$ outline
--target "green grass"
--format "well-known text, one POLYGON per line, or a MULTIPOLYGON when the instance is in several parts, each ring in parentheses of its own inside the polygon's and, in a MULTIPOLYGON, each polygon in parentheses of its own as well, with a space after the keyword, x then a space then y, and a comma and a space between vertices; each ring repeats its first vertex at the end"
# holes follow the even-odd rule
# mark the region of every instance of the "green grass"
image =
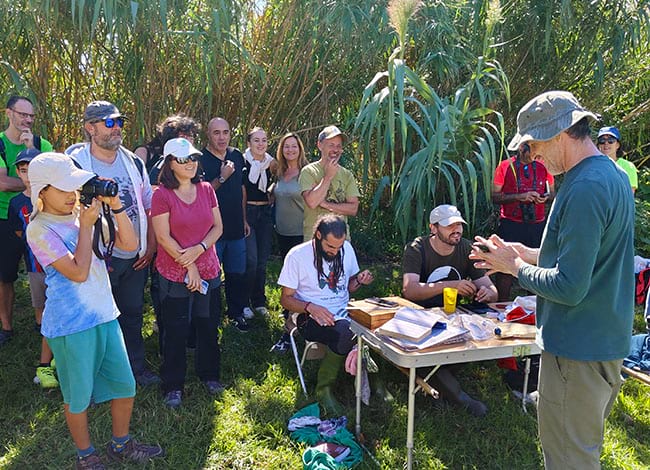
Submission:
MULTIPOLYGON (((253 331, 242 335, 226 323, 222 332, 222 378, 228 388, 221 397, 214 399, 206 395, 191 366, 183 406, 177 412, 164 407, 158 389, 138 389, 131 427, 132 433, 140 439, 159 443, 167 449, 167 457, 149 468, 201 469, 300 469, 303 445, 290 441, 285 423, 294 412, 312 401, 303 396, 291 356, 280 357, 267 352, 281 332, 279 290, 274 286, 280 265, 275 259, 269 266, 269 289, 270 319, 255 318, 253 331)), ((525 415, 501 379, 501 371, 490 361, 467 365, 460 373, 461 382, 469 393, 485 401, 491 410, 486 418, 478 419, 461 410, 437 403, 423 395, 416 396, 415 447, 415 469, 539 469, 542 464, 534 409, 525 415)), ((26 280, 22 276, 18 283, 15 322, 16 337, 0 351, 0 469, 42 468, 72 468, 74 447, 66 429, 59 390, 44 392, 32 384, 40 339, 32 329, 33 319, 26 280)), ((650 467, 650 388, 628 379, 608 421, 602 467, 610 469, 636 469, 650 467)), ((360 469, 400 469, 404 466, 407 411, 407 378, 390 366, 383 367, 389 389, 395 396, 394 403, 384 406, 374 401, 362 410, 362 427, 366 445, 378 463, 366 455, 360 469)), ((374 267, 376 284, 356 296, 399 294, 399 266, 385 263, 374 267)), ((101 449, 110 440, 110 412, 106 403, 89 410, 92 440, 101 449)), ((353 431, 354 413, 353 378, 341 374, 337 395, 348 408, 349 429, 353 431)), ((157 337, 151 331, 152 317, 148 311, 145 328, 147 356, 154 371, 158 368, 157 337)), ((305 369, 309 391, 313 393, 317 363, 309 362, 305 369)), ((636 326, 642 328, 641 319, 636 326)))

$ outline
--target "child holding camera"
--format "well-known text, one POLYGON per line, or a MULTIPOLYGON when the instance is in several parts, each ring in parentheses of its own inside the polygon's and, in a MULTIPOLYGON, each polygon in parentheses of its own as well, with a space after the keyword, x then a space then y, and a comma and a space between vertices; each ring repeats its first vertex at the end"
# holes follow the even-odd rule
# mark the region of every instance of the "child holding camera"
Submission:
POLYGON ((94 226, 99 216, 101 203, 108 204, 116 218, 115 245, 127 249, 136 249, 137 237, 118 197, 97 197, 87 206, 79 206, 77 190, 94 177, 93 173, 76 168, 71 159, 61 153, 41 153, 30 162, 29 171, 33 209, 30 223, 27 227, 27 240, 34 254, 45 271, 48 290, 42 321, 42 332, 56 357, 60 386, 63 395, 66 421, 72 438, 77 448, 76 469, 103 469, 104 465, 91 443, 88 428, 87 409, 92 399, 97 403, 111 401, 112 439, 107 448, 107 455, 111 460, 144 463, 153 458, 164 456, 161 446, 142 445, 128 434, 135 393, 135 380, 131 371, 122 335, 116 319, 120 313, 112 297, 106 265, 92 251, 92 241, 94 226))

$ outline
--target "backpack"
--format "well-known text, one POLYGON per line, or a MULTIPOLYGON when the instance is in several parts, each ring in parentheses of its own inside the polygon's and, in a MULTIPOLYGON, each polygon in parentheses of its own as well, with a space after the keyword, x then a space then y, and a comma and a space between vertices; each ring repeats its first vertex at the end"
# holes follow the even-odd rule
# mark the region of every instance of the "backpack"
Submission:
MULTIPOLYGON (((4 140, 0 138, 0 156, 2 159, 4 163, 6 168, 8 169, 8 164, 6 156, 4 140)), ((40 151, 41 150, 41 137, 37 135, 33 135, 33 141, 34 147, 40 151)))
POLYGON ((650 283, 650 267, 642 270, 636 274, 635 291, 635 303, 638 305, 642 305, 645 303, 646 297, 650 283))

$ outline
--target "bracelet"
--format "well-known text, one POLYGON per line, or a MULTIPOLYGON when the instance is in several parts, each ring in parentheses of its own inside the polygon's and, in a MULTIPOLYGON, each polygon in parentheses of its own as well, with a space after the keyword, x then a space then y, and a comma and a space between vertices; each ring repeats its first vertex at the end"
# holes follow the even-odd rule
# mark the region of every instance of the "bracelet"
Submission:
POLYGON ((308 310, 308 306, 312 304, 311 302, 307 302, 303 308, 304 312, 308 314, 309 316, 310 314, 310 312, 308 310))
POLYGON ((119 209, 112 209, 113 214, 118 214, 123 212, 127 209, 126 208, 123 204, 119 209))
POLYGON ((204 252, 207 251, 207 247, 205 243, 202 241, 198 243, 200 244, 199 245, 203 248, 204 252))

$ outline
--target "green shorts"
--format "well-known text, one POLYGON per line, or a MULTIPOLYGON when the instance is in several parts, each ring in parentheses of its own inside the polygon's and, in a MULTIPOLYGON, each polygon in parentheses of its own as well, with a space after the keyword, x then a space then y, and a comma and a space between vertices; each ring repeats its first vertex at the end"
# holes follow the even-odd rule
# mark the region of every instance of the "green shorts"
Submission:
POLYGON ((81 413, 89 406, 91 398, 97 403, 119 398, 135 397, 135 380, 129 362, 123 337, 117 319, 77 333, 54 338, 46 338, 55 358, 57 373, 61 391, 71 413, 81 413))

